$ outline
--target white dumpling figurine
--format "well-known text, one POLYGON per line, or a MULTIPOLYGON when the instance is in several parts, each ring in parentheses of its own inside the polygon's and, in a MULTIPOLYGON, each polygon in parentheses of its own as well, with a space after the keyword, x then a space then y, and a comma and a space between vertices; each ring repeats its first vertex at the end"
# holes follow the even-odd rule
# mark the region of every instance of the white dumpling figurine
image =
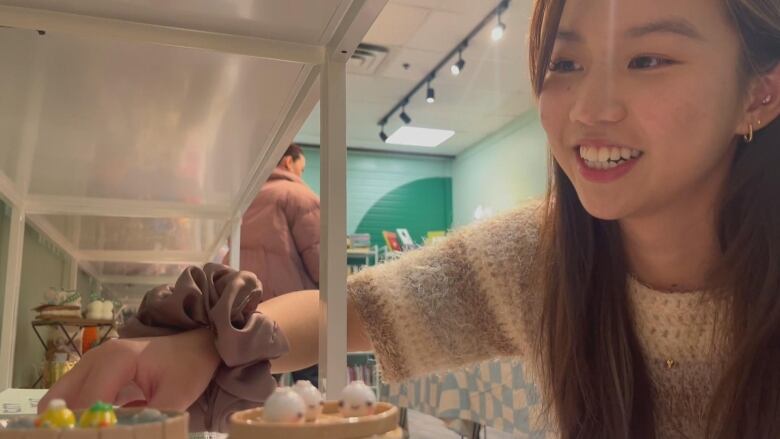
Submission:
POLYGON ((339 402, 340 413, 345 417, 354 417, 365 416, 373 414, 376 403, 376 396, 370 387, 368 387, 363 381, 357 380, 350 383, 343 389, 341 398, 339 402))
POLYGON ((113 309, 114 305, 112 301, 104 301, 102 302, 101 313, 101 319, 106 320, 113 320, 113 309))
POLYGON ((103 309, 103 304, 100 300, 96 300, 91 302, 87 305, 86 317, 89 319, 93 319, 98 320, 102 319, 103 309))
POLYGON ((304 401, 295 391, 288 387, 282 387, 276 389, 274 393, 266 400, 263 410, 263 418, 266 422, 273 423, 302 423, 304 419, 306 409, 304 401))
POLYGON ((313 386, 311 382, 307 380, 298 380, 293 387, 293 389, 304 401, 306 407, 305 418, 307 422, 312 422, 316 420, 322 412, 324 401, 323 403, 322 395, 317 388, 313 386))

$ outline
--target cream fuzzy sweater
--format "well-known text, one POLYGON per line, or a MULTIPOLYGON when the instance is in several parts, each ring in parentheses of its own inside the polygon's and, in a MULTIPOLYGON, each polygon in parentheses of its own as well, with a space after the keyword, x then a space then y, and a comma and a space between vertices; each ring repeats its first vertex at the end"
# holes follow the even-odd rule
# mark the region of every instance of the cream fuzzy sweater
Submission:
MULTIPOLYGON (((475 362, 498 357, 518 358, 529 366, 529 380, 537 379, 539 364, 532 345, 539 335, 542 297, 531 281, 539 235, 537 207, 525 207, 463 229, 440 242, 409 254, 398 260, 362 272, 350 278, 348 291, 366 325, 386 381, 398 381, 428 373, 461 367, 475 362)), ((627 288, 636 323, 636 329, 657 394, 655 413, 660 438, 700 438, 704 436, 704 421, 708 404, 721 370, 713 346, 715 307, 702 292, 668 293, 652 290, 629 277, 627 288)), ((531 407, 533 428, 555 438, 553 423, 543 421, 538 407, 531 407)))

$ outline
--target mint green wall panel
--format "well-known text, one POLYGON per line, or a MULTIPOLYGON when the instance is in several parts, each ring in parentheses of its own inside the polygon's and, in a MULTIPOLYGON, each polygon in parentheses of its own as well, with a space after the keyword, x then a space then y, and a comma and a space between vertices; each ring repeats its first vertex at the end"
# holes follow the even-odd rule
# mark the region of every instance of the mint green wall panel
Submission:
MULTIPOLYGON (((433 179, 443 179, 451 181, 453 159, 448 157, 434 157, 360 151, 348 150, 347 175, 347 233, 359 232, 359 226, 369 212, 385 197, 400 187, 420 180, 433 179)), ((320 148, 304 147, 304 153, 308 163, 302 179, 318 194, 319 193, 320 163, 320 148)), ((452 200, 451 183, 447 183, 447 194, 439 192, 442 201, 434 204, 445 210, 437 217, 452 218, 452 200)), ((382 227, 394 230, 398 226, 395 217, 389 216, 382 227)), ((376 211, 371 214, 371 222, 383 221, 376 211)), ((416 215, 415 212, 407 210, 405 215, 416 215)), ((442 220, 437 220, 431 224, 443 224, 442 220)), ((381 240, 375 243, 381 244, 385 241, 381 240)))
POLYGON ((478 209, 496 214, 534 199, 542 197, 546 191, 547 181, 548 153, 546 136, 535 110, 531 110, 492 135, 458 155, 453 164, 453 194, 454 226, 461 226, 474 221, 474 213, 478 209))
POLYGON ((307 164, 302 177, 304 181, 316 194, 320 195, 320 152, 319 148, 309 147, 304 147, 303 149, 307 162, 307 164))
POLYGON ((370 208, 357 227, 356 232, 363 233, 370 233, 372 237, 372 242, 382 244, 384 240, 382 234, 383 230, 394 231, 398 228, 407 228, 414 241, 418 243, 422 243, 422 237, 432 230, 448 230, 452 222, 452 191, 450 178, 430 178, 415 181, 396 188, 384 196, 370 208))

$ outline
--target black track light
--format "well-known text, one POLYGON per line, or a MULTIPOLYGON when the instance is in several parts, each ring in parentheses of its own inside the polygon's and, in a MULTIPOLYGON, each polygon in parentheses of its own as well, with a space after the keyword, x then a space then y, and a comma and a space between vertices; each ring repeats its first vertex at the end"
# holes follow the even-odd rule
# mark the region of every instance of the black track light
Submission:
POLYGON ((452 75, 457 76, 460 74, 463 69, 465 65, 465 61, 462 58, 462 50, 458 50, 458 61, 451 66, 451 71, 452 75))
POLYGON ((433 88, 431 87, 430 80, 428 82, 426 96, 426 102, 430 104, 435 102, 435 92, 433 88))
POLYGON ((384 131, 384 127, 380 130, 379 137, 382 141, 382 142, 386 142, 388 138, 387 134, 384 131))
POLYGON ((499 9, 497 16, 497 22, 496 26, 492 29, 491 34, 491 39, 494 41, 498 41, 503 38, 506 29, 506 25, 502 22, 501 17, 501 13, 503 11, 499 9))
POLYGON ((400 118, 404 123, 404 124, 408 124, 410 123, 412 119, 411 118, 405 111, 405 106, 406 105, 402 106, 402 111, 399 116, 400 118))
MULTIPOLYGON (((392 137, 385 135, 384 130, 385 124, 396 115, 407 125, 411 124, 412 120, 405 108, 426 86, 425 101, 429 104, 436 103, 436 93, 431 84, 438 74, 443 74, 441 70, 450 67, 450 71, 453 76, 459 76, 465 67, 466 62, 463 58, 463 52, 469 48, 470 41, 476 38, 493 25, 490 35, 494 42, 504 38, 507 27, 503 20, 503 15, 508 9, 511 0, 489 0, 497 2, 497 5, 488 12, 477 25, 450 50, 446 52, 432 69, 414 85, 412 89, 397 101, 391 109, 378 120, 378 124, 383 126, 379 136, 383 141, 392 137)), ((405 69, 409 67, 408 63, 404 65, 405 69)))

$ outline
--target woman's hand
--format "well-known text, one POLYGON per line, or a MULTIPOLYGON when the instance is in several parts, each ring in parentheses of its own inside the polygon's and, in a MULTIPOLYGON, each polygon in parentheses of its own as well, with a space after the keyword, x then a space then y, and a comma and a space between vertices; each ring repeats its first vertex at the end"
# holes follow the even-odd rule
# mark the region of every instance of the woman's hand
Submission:
POLYGON ((44 410, 53 398, 63 398, 70 408, 85 408, 99 400, 121 405, 128 402, 128 389, 134 389, 149 407, 172 410, 184 410, 197 400, 211 380, 220 362, 220 358, 213 344, 213 336, 208 329, 200 329, 169 336, 146 338, 111 340, 88 352, 74 368, 63 376, 49 391, 39 403, 39 411, 44 410))

